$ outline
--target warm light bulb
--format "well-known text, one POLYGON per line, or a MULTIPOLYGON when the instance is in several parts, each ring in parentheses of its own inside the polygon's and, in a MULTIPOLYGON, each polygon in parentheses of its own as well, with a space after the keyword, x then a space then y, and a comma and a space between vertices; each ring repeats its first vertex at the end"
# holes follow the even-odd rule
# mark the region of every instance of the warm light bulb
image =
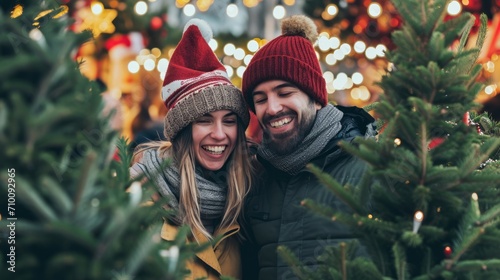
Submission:
POLYGON ((447 7, 447 11, 449 15, 454 16, 458 15, 461 11, 462 10, 462 6, 459 1, 454 0, 449 3, 447 7))
POLYGON ((324 36, 319 36, 318 39, 318 48, 322 51, 324 52, 330 49, 330 42, 328 37, 324 36))
POLYGON ((382 8, 380 4, 376 2, 372 2, 368 7, 368 15, 373 18, 377 18, 381 15, 382 11, 382 8))
POLYGON ((366 44, 362 41, 356 41, 354 45, 354 48, 355 52, 359 53, 363 53, 366 49, 366 44))
POLYGON ((239 66, 236 70, 236 72, 237 76, 241 78, 242 77, 244 72, 246 69, 246 67, 244 66, 239 66))
POLYGON ((248 65, 253 57, 253 55, 248 54, 244 57, 243 61, 245 65, 248 65))
POLYGON ((478 197, 477 193, 473 193, 472 195, 472 199, 475 201, 479 200, 478 199, 478 197))
POLYGON ((214 51, 218 48, 218 42, 214 39, 212 38, 211 40, 210 38, 209 45, 213 52, 214 51))
POLYGON ((486 94, 491 95, 495 93, 496 93, 496 85, 490 85, 486 86, 484 90, 486 94))
POLYGON ((371 96, 370 92, 366 86, 360 86, 359 88, 360 90, 359 95, 359 99, 363 101, 365 101, 369 100, 371 96))
POLYGON ((169 62, 168 59, 164 58, 163 58, 159 60, 157 64, 157 70, 160 72, 166 72, 166 71, 168 67, 169 62))
POLYGON ((132 61, 128 63, 128 67, 127 67, 130 73, 137 73, 139 71, 140 67, 139 63, 135 61, 132 61))
POLYGON ((183 13, 187 16, 190 17, 194 15, 196 11, 196 9, 193 4, 189 4, 185 5, 183 9, 183 13))
POLYGON ((232 77, 234 74, 234 70, 231 66, 227 65, 224 65, 225 68, 228 75, 228 77, 232 77))
POLYGON ((338 11, 338 7, 334 4, 330 4, 326 7, 325 11, 326 10, 329 15, 333 16, 337 15, 338 11))
POLYGON ((237 16, 239 12, 238 6, 234 4, 229 4, 226 9, 226 13, 229 17, 233 18, 237 16))
POLYGON ((336 60, 335 56, 332 53, 328 54, 325 58, 325 62, 329 65, 335 65, 337 62, 337 58, 336 60))
POLYGON ((91 10, 93 14, 98 15, 102 13, 104 9, 104 7, 102 3, 100 2, 95 2, 91 4, 91 10))
POLYGON ((243 59, 245 56, 246 55, 244 50, 241 48, 236 48, 234 52, 234 58, 238 60, 243 60, 243 59))
POLYGON ((249 51, 254 52, 255 52, 259 49, 259 45, 257 41, 253 39, 251 40, 247 43, 247 47, 249 51))
POLYGON ((236 49, 235 45, 231 43, 229 43, 225 45, 223 50, 225 55, 230 56, 234 55, 234 53, 236 49))
POLYGON ((363 82, 363 78, 364 79, 362 74, 358 72, 356 72, 352 74, 352 79, 354 84, 359 85, 363 82))
POLYGON ((149 58, 145 60, 143 65, 145 70, 150 71, 154 70, 155 68, 155 61, 153 59, 149 58))
POLYGON ((139 15, 143 15, 147 13, 148 9, 148 7, 147 3, 143 1, 140 1, 135 4, 134 9, 135 13, 139 15))
POLYGON ((414 215, 413 228, 413 233, 417 233, 422 222, 424 218, 423 212, 421 211, 416 211, 414 215))
POLYGON ((397 146, 401 145, 401 139, 397 138, 394 139, 394 144, 397 146))
POLYGON ((273 12, 273 16, 274 18, 279 20, 284 18, 286 14, 286 12, 283 6, 282 5, 278 5, 274 7, 273 12))
POLYGON ((324 78, 326 83, 329 83, 333 82, 334 78, 334 74, 330 71, 327 71, 323 73, 323 78, 324 78))

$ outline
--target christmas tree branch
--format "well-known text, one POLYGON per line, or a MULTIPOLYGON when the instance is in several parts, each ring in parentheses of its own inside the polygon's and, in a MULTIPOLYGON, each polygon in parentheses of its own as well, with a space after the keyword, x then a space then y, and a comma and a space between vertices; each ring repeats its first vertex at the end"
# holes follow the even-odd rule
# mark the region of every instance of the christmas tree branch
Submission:
POLYGON ((308 279, 315 280, 313 279, 321 280, 316 278, 312 272, 307 268, 303 266, 299 260, 291 250, 285 246, 278 246, 277 249, 279 256, 283 258, 285 262, 289 265, 296 276, 300 279, 308 279))
POLYGON ((408 270, 407 272, 406 252, 405 254, 404 247, 398 242, 397 242, 393 244, 392 250, 394 257, 395 266, 397 274, 397 279, 402 280, 407 279, 406 274, 407 276, 408 270))
POLYGON ((307 168, 315 175, 321 183, 325 185, 328 189, 334 193, 356 213, 356 214, 363 215, 365 212, 361 206, 356 202, 351 194, 347 190, 328 174, 324 172, 319 168, 311 164, 307 164, 307 168))

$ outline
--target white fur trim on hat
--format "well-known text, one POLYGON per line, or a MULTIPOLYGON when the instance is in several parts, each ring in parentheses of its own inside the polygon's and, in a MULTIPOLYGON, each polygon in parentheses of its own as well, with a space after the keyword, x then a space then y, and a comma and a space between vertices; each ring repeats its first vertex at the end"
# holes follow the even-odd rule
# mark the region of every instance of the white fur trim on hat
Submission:
MULTIPOLYGON (((162 88, 162 100, 165 101, 170 95, 183 87, 187 84, 194 84, 201 81, 206 80, 203 84, 203 86, 207 86, 211 84, 210 81, 212 80, 218 83, 222 83, 225 79, 229 85, 230 81, 227 72, 219 70, 213 70, 215 71, 208 72, 198 76, 186 79, 173 81, 162 88)), ((184 97, 180 97, 179 100, 184 97)))
POLYGON ((193 18, 187 22, 184 28, 183 33, 187 30, 187 28, 193 25, 197 26, 199 29, 201 34, 206 42, 209 43, 212 38, 213 38, 213 34, 212 30, 208 24, 208 23, 203 20, 197 18, 193 18))

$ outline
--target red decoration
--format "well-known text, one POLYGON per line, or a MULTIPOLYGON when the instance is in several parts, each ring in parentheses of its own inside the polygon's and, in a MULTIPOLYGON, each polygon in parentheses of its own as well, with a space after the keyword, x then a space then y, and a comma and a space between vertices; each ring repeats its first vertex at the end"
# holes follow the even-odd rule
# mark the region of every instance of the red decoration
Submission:
POLYGON ((128 35, 115 35, 107 40, 105 43, 105 47, 108 51, 115 47, 116 46, 120 45, 124 45, 126 47, 130 47, 131 45, 131 41, 128 35))
POLYGON ((430 150, 440 145, 441 144, 445 141, 445 138, 441 138, 437 137, 438 138, 433 138, 430 142, 428 146, 429 151, 430 150))
POLYGON ((469 126, 471 121, 470 117, 470 113, 468 112, 467 112, 463 115, 463 123, 467 125, 468 126, 469 126))
POLYGON ((150 26, 152 30, 156 30, 160 29, 163 25, 163 21, 160 17, 156 16, 152 18, 150 22, 150 26))
POLYGON ((451 256, 452 252, 452 248, 449 246, 447 246, 445 247, 443 252, 446 258, 449 258, 451 256))

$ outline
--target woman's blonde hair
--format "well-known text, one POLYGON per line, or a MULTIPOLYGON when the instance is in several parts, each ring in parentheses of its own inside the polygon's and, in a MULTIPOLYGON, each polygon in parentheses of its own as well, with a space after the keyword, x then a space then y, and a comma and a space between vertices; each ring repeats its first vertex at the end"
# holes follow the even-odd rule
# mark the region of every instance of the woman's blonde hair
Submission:
MULTIPOLYGON (((141 145, 137 148, 135 153, 139 153, 145 149, 155 147, 157 148, 160 156, 172 155, 179 171, 181 184, 180 188, 179 207, 179 212, 182 223, 190 226, 192 232, 198 231, 210 239, 213 238, 212 234, 206 229, 201 220, 200 211, 200 202, 203 198, 199 197, 198 189, 195 177, 195 169, 196 159, 194 149, 192 143, 192 126, 191 124, 185 128, 170 142, 158 142, 141 145), (171 153, 166 152, 170 149, 172 149, 171 153)), ((221 221, 215 229, 227 227, 236 223, 239 216, 242 211, 244 199, 250 188, 252 179, 252 166, 250 162, 250 155, 247 146, 245 132, 242 123, 238 117, 237 138, 234 149, 225 165, 227 166, 227 192, 226 203, 221 221)))

